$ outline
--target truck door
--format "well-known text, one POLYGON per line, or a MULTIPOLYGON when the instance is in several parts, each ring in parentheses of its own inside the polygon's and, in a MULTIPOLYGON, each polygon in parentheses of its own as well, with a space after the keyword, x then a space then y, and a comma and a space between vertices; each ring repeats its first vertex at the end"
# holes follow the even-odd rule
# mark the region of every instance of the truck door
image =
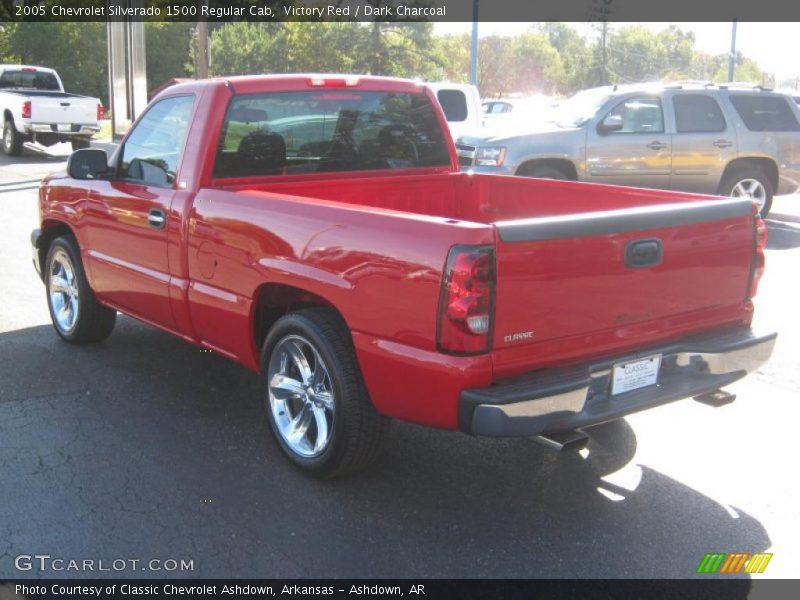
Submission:
POLYGON ((176 328, 169 299, 170 270, 168 264, 167 243, 171 202, 177 188, 176 174, 180 154, 194 105, 194 96, 176 96, 163 99, 150 107, 133 129, 118 153, 119 160, 113 180, 93 182, 87 217, 89 237, 87 257, 91 272, 93 288, 98 295, 138 317, 168 329, 176 328))
POLYGON ((668 189, 670 185, 671 155, 671 140, 666 131, 662 104, 659 97, 651 95, 637 95, 621 100, 609 110, 600 114, 596 122, 588 124, 586 160, 587 181, 598 183, 662 189, 668 189))
POLYGON ((722 175, 727 163, 736 158, 737 152, 737 140, 733 125, 727 122, 719 104, 713 96, 699 92, 676 92, 666 99, 674 114, 675 132, 672 139, 672 167, 671 188, 682 191, 713 194, 717 193, 722 175))

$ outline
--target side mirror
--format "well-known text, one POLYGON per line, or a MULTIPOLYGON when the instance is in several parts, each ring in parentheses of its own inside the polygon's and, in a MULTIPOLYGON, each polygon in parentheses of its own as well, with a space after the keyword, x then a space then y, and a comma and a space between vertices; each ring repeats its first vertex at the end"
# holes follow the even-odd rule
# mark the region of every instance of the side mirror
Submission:
POLYGON ((109 171, 107 154, 104 150, 96 149, 80 149, 72 153, 69 158, 67 164, 67 172, 70 177, 80 180, 87 180, 98 179, 102 175, 109 171))
POLYGON ((624 125, 623 120, 621 115, 607 115, 597 127, 598 134, 606 135, 612 132, 621 131, 624 125))

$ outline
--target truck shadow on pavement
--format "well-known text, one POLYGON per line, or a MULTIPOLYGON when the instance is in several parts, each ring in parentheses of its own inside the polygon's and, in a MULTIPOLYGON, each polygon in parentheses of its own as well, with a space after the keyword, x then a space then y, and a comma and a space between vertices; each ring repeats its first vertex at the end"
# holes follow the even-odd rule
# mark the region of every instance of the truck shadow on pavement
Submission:
MULTIPOLYGON (((725 507, 680 482, 642 464, 640 481, 631 490, 611 485, 600 478, 625 466, 637 450, 634 430, 624 421, 593 428, 588 457, 555 454, 524 439, 492 440, 395 423, 384 454, 370 472, 330 483, 307 478, 288 464, 271 438, 257 377, 236 364, 121 316, 114 334, 102 345, 74 347, 59 341, 49 324, 0 334, 0 523, 0 578, 37 576, 270 577, 576 577, 619 578, 692 577, 706 552, 760 552, 771 546, 766 530, 754 517, 725 507), (191 572, 17 572, 12 558, 36 552, 65 558, 192 559, 191 572)), ((751 583, 742 575, 741 586, 729 589, 730 598, 745 597, 751 583)))
POLYGON ((772 250, 785 250, 800 247, 800 218, 791 215, 777 214, 770 214, 766 220, 768 231, 767 249, 772 250))

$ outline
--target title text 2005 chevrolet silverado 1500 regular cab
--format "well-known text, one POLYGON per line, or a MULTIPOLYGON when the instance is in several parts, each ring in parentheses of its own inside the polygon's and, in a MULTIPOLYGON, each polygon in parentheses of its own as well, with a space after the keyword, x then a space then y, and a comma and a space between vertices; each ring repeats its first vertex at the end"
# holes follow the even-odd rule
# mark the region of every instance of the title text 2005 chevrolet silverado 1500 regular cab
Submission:
POLYGON ((261 76, 193 82, 170 87, 152 102, 110 161, 97 149, 73 153, 66 171, 44 180, 40 193, 41 225, 32 235, 34 260, 45 282, 47 299, 57 334, 69 342, 98 342, 110 334, 119 310, 261 372, 268 417, 282 451, 301 468, 320 476, 341 475, 371 461, 391 418, 487 436, 539 436, 541 442, 642 409, 715 390, 746 375, 769 357, 776 336, 751 333, 752 301, 764 264, 765 228, 751 201, 568 182, 461 173, 444 118, 430 91, 416 82, 369 77, 261 76))

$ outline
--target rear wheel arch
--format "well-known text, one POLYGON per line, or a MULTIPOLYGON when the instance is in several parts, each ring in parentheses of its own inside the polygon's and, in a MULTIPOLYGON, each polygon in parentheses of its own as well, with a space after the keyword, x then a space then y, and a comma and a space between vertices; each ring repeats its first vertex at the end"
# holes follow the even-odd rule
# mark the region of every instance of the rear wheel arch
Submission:
POLYGON ((276 283, 264 283, 256 290, 253 296, 253 308, 251 328, 256 356, 260 356, 262 347, 272 326, 283 316, 290 313, 309 308, 320 307, 331 309, 346 327, 346 321, 340 310, 333 303, 319 295, 297 287, 276 283))
POLYGON ((6 109, 3 114, 3 124, 7 122, 9 122, 13 123, 13 117, 10 111, 11 110, 6 109))
POLYGON ((570 160, 562 158, 535 158, 523 162, 518 168, 515 174, 521 176, 534 176, 538 172, 546 173, 548 170, 553 169, 563 174, 564 178, 568 180, 575 181, 578 179, 577 168, 570 160))
POLYGON ((745 157, 732 160, 726 165, 720 181, 720 185, 733 173, 737 171, 759 170, 767 176, 772 186, 773 190, 777 190, 779 182, 779 169, 777 164, 774 160, 764 157, 745 157))

